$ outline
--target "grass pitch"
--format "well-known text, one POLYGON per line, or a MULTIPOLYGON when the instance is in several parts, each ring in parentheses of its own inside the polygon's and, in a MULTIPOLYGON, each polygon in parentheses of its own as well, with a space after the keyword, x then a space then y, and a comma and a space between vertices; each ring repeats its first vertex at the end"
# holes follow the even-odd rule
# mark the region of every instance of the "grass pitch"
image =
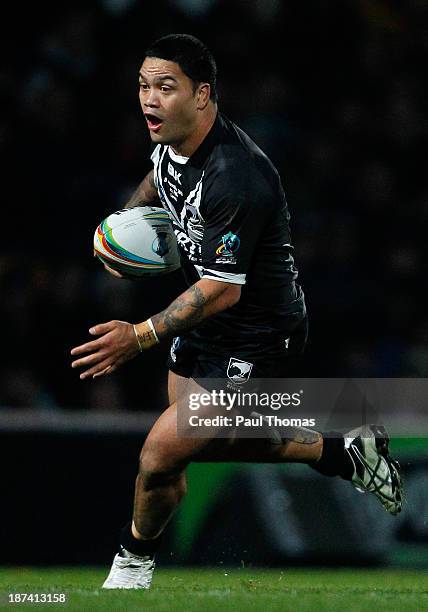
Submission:
POLYGON ((81 612, 100 610, 112 611, 195 612, 233 611, 237 612, 304 611, 311 612, 315 610, 357 612, 366 610, 413 611, 428 610, 428 580, 426 572, 399 570, 372 570, 268 569, 230 569, 219 567, 210 569, 160 569, 156 571, 152 589, 148 591, 103 591, 99 588, 106 575, 106 569, 80 568, 6 568, 0 569, 0 610, 31 608, 39 610, 75 610, 81 612), (65 593, 67 601, 63 604, 31 604, 9 603, 9 593, 65 593))

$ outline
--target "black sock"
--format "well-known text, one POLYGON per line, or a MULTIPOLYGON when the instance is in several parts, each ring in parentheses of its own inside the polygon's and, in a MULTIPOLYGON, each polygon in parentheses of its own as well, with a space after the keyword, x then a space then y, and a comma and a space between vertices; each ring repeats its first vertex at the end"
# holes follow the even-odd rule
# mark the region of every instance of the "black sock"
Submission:
POLYGON ((354 467, 351 459, 345 450, 343 433, 331 431, 323 433, 323 451, 321 457, 318 461, 309 463, 312 468, 324 475, 329 476, 340 476, 344 479, 351 480, 354 471, 354 467))
POLYGON ((121 531, 120 536, 120 545, 132 554, 140 556, 153 556, 157 550, 161 542, 162 534, 157 537, 157 538, 149 540, 141 540, 134 537, 131 527, 132 525, 130 521, 121 531))

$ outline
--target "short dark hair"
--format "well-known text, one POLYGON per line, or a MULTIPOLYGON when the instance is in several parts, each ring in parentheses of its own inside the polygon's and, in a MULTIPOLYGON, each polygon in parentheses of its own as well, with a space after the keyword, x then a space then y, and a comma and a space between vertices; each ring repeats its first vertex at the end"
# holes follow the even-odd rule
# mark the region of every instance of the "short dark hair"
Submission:
POLYGON ((177 63, 181 69, 194 83, 194 90, 199 83, 209 83, 210 87, 210 97, 215 103, 217 99, 216 81, 217 73, 216 63, 213 56, 207 47, 198 39, 192 35, 182 34, 172 34, 163 37, 152 43, 146 50, 145 57, 153 57, 170 61, 177 63))

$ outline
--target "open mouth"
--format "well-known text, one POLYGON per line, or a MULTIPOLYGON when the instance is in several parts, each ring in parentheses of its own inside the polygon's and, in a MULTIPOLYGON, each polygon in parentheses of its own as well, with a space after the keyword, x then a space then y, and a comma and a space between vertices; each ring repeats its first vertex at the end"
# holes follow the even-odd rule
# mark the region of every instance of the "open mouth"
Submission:
POLYGON ((156 116, 149 113, 148 112, 145 116, 149 130, 154 131, 156 131, 155 132, 159 130, 163 122, 161 119, 156 116))

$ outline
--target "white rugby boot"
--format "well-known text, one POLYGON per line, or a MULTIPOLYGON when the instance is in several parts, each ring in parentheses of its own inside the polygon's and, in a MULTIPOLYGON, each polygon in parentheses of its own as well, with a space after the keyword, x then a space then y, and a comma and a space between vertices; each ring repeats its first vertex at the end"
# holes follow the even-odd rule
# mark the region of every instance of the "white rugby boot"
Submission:
POLYGON ((155 564, 153 556, 138 556, 133 554, 121 547, 120 551, 114 558, 110 572, 102 587, 104 589, 149 589, 151 585, 155 564))
POLYGON ((400 467, 398 461, 392 459, 389 454, 389 438, 384 427, 376 425, 367 425, 355 429, 344 435, 345 443, 345 449, 352 461, 354 468, 354 473, 352 477, 352 482, 357 490, 361 492, 369 492, 374 494, 390 514, 396 515, 402 510, 403 488, 399 471, 400 467))

